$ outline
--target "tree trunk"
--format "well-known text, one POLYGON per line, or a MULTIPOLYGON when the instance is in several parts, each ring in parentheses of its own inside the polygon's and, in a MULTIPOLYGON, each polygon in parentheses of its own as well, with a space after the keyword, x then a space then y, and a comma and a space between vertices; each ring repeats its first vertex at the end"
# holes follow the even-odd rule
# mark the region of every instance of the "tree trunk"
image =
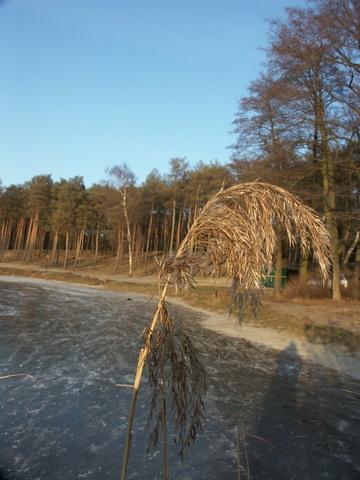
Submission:
POLYGON ((354 277, 355 279, 358 283, 358 299, 360 299, 360 241, 357 245, 356 252, 355 260, 354 273, 354 277))
POLYGON ((23 245, 24 235, 24 226, 25 224, 23 216, 18 222, 16 231, 15 242, 14 248, 16 252, 16 256, 18 257, 21 249, 22 249, 23 245))
POLYGON ((54 264, 56 263, 57 249, 58 249, 59 231, 57 230, 56 229, 53 241, 52 256, 52 258, 51 263, 54 264))
POLYGON ((38 226, 39 214, 40 213, 36 212, 35 213, 31 220, 29 228, 27 243, 25 249, 25 262, 26 264, 30 262, 32 260, 36 244, 37 237, 38 233, 38 226))
POLYGON ((117 254, 114 269, 113 274, 117 273, 118 265, 122 263, 122 254, 123 248, 122 235, 121 228, 119 225, 118 234, 118 241, 117 254))
MULTIPOLYGON (((328 135, 326 127, 325 109, 321 91, 316 94, 317 103, 316 104, 316 112, 319 129, 321 135, 320 154, 321 170, 323 186, 323 193, 322 191, 325 221, 330 235, 330 239, 332 258, 332 299, 336 301, 341 299, 340 284, 340 262, 339 235, 337 227, 336 208, 335 177, 333 161, 329 147, 328 139, 328 135)), ((321 80, 319 80, 319 85, 321 85, 321 80)))
POLYGON ((38 244, 39 242, 38 248, 39 246, 39 254, 38 256, 40 259, 43 253, 44 248, 45 250, 46 233, 45 229, 43 226, 40 230, 40 236, 38 244))
POLYGON ((182 224, 183 220, 182 209, 181 207, 179 210, 178 222, 176 238, 176 252, 178 249, 180 244, 182 231, 182 224))
POLYGON ((4 253, 8 250, 10 243, 11 236, 13 227, 13 223, 12 220, 7 220, 2 223, 1 227, 1 231, 0 236, 1 234, 0 243, 0 260, 1 262, 4 253))
POLYGON ((137 225, 136 230, 136 234, 134 240, 133 239, 135 253, 134 264, 140 266, 143 260, 143 253, 142 255, 143 249, 143 239, 140 225, 137 225))
POLYGON ((127 211, 126 207, 124 210, 126 222, 128 250, 129 262, 129 277, 132 277, 133 271, 133 249, 131 232, 130 227, 130 223, 127 212, 127 211))
POLYGON ((278 295, 277 296, 281 294, 282 266, 283 262, 282 261, 282 233, 281 231, 277 231, 277 249, 275 267, 274 291, 274 295, 278 295))
POLYGON ((152 202, 150 218, 147 236, 146 248, 144 264, 144 273, 146 273, 147 263, 149 250, 150 246, 150 242, 152 229, 153 219, 154 205, 154 201, 152 202))
MULTIPOLYGON (((155 231, 154 236, 154 241, 152 246, 152 250, 155 252, 158 252, 160 247, 159 246, 159 216, 157 216, 156 219, 155 231)), ((150 243, 150 247, 151 249, 151 245, 150 243)))
POLYGON ((78 262, 83 250, 84 241, 85 231, 85 225, 81 230, 78 236, 76 247, 76 254, 73 269, 75 269, 78 263, 78 262))
POLYGON ((33 223, 33 217, 31 217, 30 220, 27 232, 24 250, 24 256, 23 258, 24 262, 27 262, 28 251, 29 249, 33 223))
POLYGON ((67 267, 68 262, 69 246, 69 230, 66 231, 65 248, 65 255, 63 268, 66 269, 67 267))
POLYGON ((176 201, 174 198, 173 202, 173 206, 172 219, 171 233, 169 249, 169 255, 171 255, 173 251, 174 235, 175 229, 176 211, 176 201))
POLYGON ((339 244, 339 240, 336 215, 335 192, 335 183, 332 163, 330 158, 325 158, 323 161, 323 188, 324 210, 325 220, 330 236, 330 240, 332 256, 332 299, 336 301, 341 299, 340 284, 340 267, 339 244))
POLYGON ((306 278, 308 269, 309 252, 303 252, 305 253, 301 255, 300 260, 300 279, 303 280, 306 278))
POLYGON ((95 235, 95 252, 94 263, 93 267, 95 270, 97 261, 99 249, 99 245, 100 227, 98 222, 95 235))
POLYGON ((168 249, 167 241, 168 237, 168 217, 166 213, 164 214, 164 218, 162 230, 162 244, 161 241, 161 235, 160 237, 159 250, 160 250, 161 243, 163 248, 162 248, 164 255, 168 249))
POLYGON ((347 265, 349 259, 352 253, 355 249, 359 243, 360 234, 360 230, 358 230, 356 234, 353 242, 346 253, 344 257, 343 264, 344 266, 347 265))

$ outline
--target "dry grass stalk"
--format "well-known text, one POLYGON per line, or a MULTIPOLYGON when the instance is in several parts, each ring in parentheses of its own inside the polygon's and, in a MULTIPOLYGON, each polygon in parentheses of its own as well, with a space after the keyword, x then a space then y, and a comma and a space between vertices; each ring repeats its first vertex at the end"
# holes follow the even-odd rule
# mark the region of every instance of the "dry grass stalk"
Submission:
MULTIPOLYGON (((151 324, 145 333, 145 348, 141 350, 136 374, 130 411, 127 439, 121 479, 125 480, 131 439, 131 432, 138 389, 145 362, 148 366, 150 380, 153 390, 149 418, 150 422, 157 409, 157 399, 163 395, 163 387, 168 385, 170 392, 171 408, 175 421, 180 449, 180 457, 188 449, 201 425, 203 403, 202 396, 206 390, 205 373, 188 336, 176 337, 165 300, 167 289, 171 283, 177 289, 186 290, 194 286, 194 275, 207 264, 210 258, 214 272, 220 272, 223 267, 227 276, 233 279, 233 307, 238 306, 240 320, 248 305, 255 313, 259 306, 259 300, 262 289, 261 278, 264 271, 271 269, 276 251, 277 231, 282 228, 291 246, 299 242, 303 253, 311 248, 323 275, 327 278, 330 261, 329 235, 320 218, 297 198, 282 188, 263 183, 254 182, 234 186, 228 189, 221 189, 205 206, 193 223, 175 256, 161 258, 158 262, 160 300, 151 324), (190 424, 185 414, 190 410, 190 424), (164 286, 161 293, 160 286, 162 281, 164 286)), ((163 410, 155 421, 155 426, 150 436, 150 444, 156 444, 160 426, 165 428, 163 410)))
POLYGON ((26 373, 20 373, 18 374, 11 374, 3 376, 0 376, 0 380, 4 379, 13 378, 11 377, 25 376, 31 378, 34 382, 38 384, 37 380, 31 375, 26 373))
POLYGON ((140 350, 133 388, 132 400, 130 405, 129 418, 124 453, 121 476, 121 480, 125 480, 126 478, 129 457, 131 444, 132 432, 132 428, 135 412, 136 402, 142 374, 146 359, 150 351, 151 343, 151 339, 159 317, 166 294, 169 283, 169 281, 167 281, 160 296, 159 302, 151 324, 148 328, 147 335, 144 348, 140 350))
POLYGON ((237 425, 235 428, 236 438, 237 456, 237 464, 238 480, 242 479, 241 478, 241 458, 239 440, 238 429, 237 425))
MULTIPOLYGON (((157 445, 160 429, 165 430, 163 415, 159 404, 164 401, 164 391, 166 391, 170 401, 170 411, 174 421, 176 434, 174 441, 179 447, 179 456, 182 460, 184 455, 195 440, 197 432, 201 429, 201 421, 203 417, 204 404, 203 399, 207 389, 206 374, 204 366, 200 361, 196 350, 189 337, 185 332, 177 330, 173 324, 165 302, 163 302, 162 309, 157 329, 152 338, 152 343, 149 354, 146 360, 152 393, 148 421, 148 430, 150 430, 152 420, 156 413, 155 424, 149 437, 148 450, 157 445)), ((143 332, 148 339, 148 331, 143 332)))

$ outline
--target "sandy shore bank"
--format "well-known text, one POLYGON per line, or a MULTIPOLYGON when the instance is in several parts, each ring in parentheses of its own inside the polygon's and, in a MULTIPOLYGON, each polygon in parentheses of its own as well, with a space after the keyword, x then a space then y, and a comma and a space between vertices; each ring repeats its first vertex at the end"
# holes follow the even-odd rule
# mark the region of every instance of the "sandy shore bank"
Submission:
MULTIPOLYGON (((188 306, 180 299, 171 298, 170 303, 178 303, 188 308, 196 310, 202 314, 202 327, 222 335, 241 338, 274 350, 287 352, 301 357, 306 361, 312 362, 337 371, 344 374, 360 379, 360 352, 354 352, 336 345, 329 345, 315 344, 296 337, 287 333, 271 329, 245 325, 240 326, 235 319, 228 319, 226 313, 220 314, 188 306)), ((0 275, 8 275, 8 270, 17 269, 15 274, 21 278, 22 271, 27 278, 30 271, 41 273, 41 279, 56 280, 49 274, 59 272, 59 269, 52 268, 36 267, 32 265, 22 265, 16 262, 5 262, 0 264, 0 275)), ((75 273, 78 275, 116 282, 129 282, 129 278, 125 275, 118 274, 114 275, 96 270, 88 271, 83 270, 75 273)), ((154 283, 154 294, 156 294, 156 278, 148 276, 131 277, 131 283, 154 283)), ((360 321, 355 311, 355 319, 353 323, 357 329, 360 321)), ((62 281, 71 282, 72 277, 70 273, 67 279, 62 281)), ((97 285, 96 288, 106 288, 106 286, 97 285)))
POLYGON ((312 362, 337 371, 337 372, 355 377, 360 380, 360 352, 349 351, 348 349, 334 345, 324 345, 311 343, 295 337, 284 332, 281 332, 268 328, 255 327, 246 325, 239 325, 236 320, 227 316, 188 306, 180 300, 175 299, 171 299, 171 302, 175 302, 202 313, 203 317, 202 323, 202 327, 213 331, 219 334, 237 338, 242 338, 252 342, 277 351, 285 351, 290 354, 295 356, 299 356, 305 361, 312 362))

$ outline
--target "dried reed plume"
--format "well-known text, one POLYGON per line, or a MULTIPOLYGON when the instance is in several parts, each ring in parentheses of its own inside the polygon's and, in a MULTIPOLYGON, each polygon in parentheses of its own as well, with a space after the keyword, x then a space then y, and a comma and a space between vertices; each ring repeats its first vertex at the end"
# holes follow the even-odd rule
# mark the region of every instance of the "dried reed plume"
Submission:
POLYGON ((207 262, 211 262, 215 276, 223 267, 227 276, 233 280, 233 300, 240 308, 240 317, 244 310, 244 305, 248 304, 255 311, 258 307, 257 299, 262 289, 261 278, 265 271, 272 269, 277 246, 277 231, 284 231, 290 245, 300 244, 301 252, 305 253, 312 249, 315 258, 319 264, 323 277, 327 278, 330 262, 330 252, 329 235, 322 221, 313 210, 306 206, 295 196, 280 187, 258 182, 253 182, 233 186, 227 189, 221 189, 205 206, 192 225, 174 257, 164 259, 160 262, 161 272, 164 279, 167 273, 177 288, 188 288, 193 286, 193 273, 207 262))
POLYGON ((179 289, 188 289, 194 286, 194 275, 211 262, 215 276, 223 268, 226 275, 233 280, 233 306, 239 307, 239 319, 243 316, 247 305, 256 313, 262 288, 261 279, 263 272, 272 268, 277 246, 278 231, 282 231, 286 236, 290 245, 300 244, 301 250, 305 254, 312 248, 314 258, 318 261, 323 277, 327 278, 330 262, 330 252, 329 235, 320 218, 296 197, 282 188, 264 183, 255 182, 236 185, 227 189, 222 188, 205 206, 195 220, 175 255, 158 260, 159 290, 160 299, 152 322, 145 332, 145 346, 140 352, 134 385, 121 480, 126 479, 126 474, 131 438, 132 425, 138 389, 144 365, 148 367, 149 377, 153 390, 150 408, 149 423, 160 407, 149 442, 156 445, 160 427, 163 431, 164 478, 167 478, 166 427, 166 400, 168 395, 171 400, 171 409, 177 431, 181 457, 195 439, 197 431, 201 428, 202 411, 204 407, 203 396, 206 392, 205 371, 187 335, 176 337, 165 299, 168 287, 172 284, 179 289))

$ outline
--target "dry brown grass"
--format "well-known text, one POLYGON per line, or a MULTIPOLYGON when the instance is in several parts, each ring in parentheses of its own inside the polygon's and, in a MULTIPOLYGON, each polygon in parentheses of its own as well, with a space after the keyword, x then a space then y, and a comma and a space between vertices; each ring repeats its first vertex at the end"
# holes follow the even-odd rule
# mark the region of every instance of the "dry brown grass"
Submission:
MULTIPOLYGON (((316 276, 310 276, 303 279, 296 277, 287 281, 285 286, 282 291, 282 297, 285 299, 289 299, 300 298, 310 300, 330 300, 332 297, 330 286, 320 282, 317 284, 309 284, 308 279, 317 278, 316 276)), ((341 298, 345 301, 357 301, 360 299, 359 282, 356 278, 348 279, 348 287, 341 286, 341 298)))

